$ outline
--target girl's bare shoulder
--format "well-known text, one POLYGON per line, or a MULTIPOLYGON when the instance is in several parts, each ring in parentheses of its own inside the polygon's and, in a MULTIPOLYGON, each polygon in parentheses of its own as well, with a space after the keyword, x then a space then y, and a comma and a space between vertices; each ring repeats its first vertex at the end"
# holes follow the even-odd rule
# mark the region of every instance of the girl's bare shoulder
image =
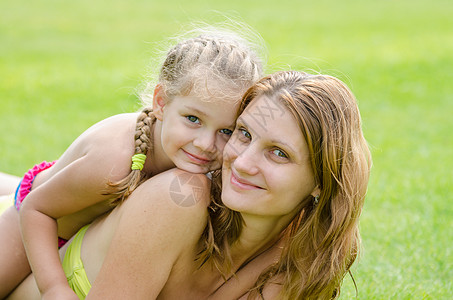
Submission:
POLYGON ((58 173, 61 169, 82 158, 84 159, 93 171, 101 171, 100 174, 104 177, 106 172, 112 175, 114 180, 118 180, 124 178, 130 171, 131 158, 134 151, 134 137, 137 114, 132 113, 128 114, 122 114, 113 116, 96 123, 79 136, 68 148, 59 159, 53 170, 58 173))
POLYGON ((78 139, 83 143, 99 147, 118 144, 128 141, 133 142, 136 124, 137 113, 129 113, 125 114, 121 114, 112 116, 101 121, 95 124, 85 131, 78 139))
POLYGON ((60 178, 59 184, 63 187, 60 181, 71 182, 74 187, 84 186, 83 190, 88 190, 98 191, 105 188, 106 181, 114 182, 122 179, 130 173, 131 160, 134 150, 134 137, 136 120, 137 114, 123 114, 112 116, 97 123, 88 129, 75 140, 58 159, 55 165, 38 175, 34 184, 34 188, 46 182, 52 178, 56 179, 60 178))

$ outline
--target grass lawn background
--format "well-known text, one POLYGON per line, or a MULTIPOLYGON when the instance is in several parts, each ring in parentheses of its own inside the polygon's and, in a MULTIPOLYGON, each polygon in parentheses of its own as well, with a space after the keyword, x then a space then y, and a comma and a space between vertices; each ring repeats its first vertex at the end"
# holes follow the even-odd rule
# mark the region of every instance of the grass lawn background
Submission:
MULTIPOLYGON (((388 1, 268 1, 208 1, 116 1, 49 1, 19 1, 0 2, 0 170, 20 176, 37 161, 57 159, 76 137, 95 122, 114 114, 133 111, 139 107, 134 91, 142 79, 155 43, 174 35, 191 20, 218 21, 223 20, 214 10, 242 19, 262 34, 268 46, 269 71, 291 68, 302 70, 310 69, 338 76, 349 85, 359 100, 365 134, 372 149, 374 164, 367 198, 361 221, 364 252, 353 270, 359 291, 358 299, 449 299, 453 293, 453 100, 453 1, 388 1)), ((355 298, 355 292, 351 279, 346 276, 341 299, 355 298)))

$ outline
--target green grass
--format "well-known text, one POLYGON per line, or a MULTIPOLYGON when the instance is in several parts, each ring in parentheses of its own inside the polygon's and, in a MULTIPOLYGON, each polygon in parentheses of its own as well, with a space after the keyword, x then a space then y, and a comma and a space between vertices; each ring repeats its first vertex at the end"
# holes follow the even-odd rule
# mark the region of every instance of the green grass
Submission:
MULTIPOLYGON (((270 71, 283 68, 310 69, 339 76, 351 87, 359 100, 366 136, 372 148, 374 165, 361 224, 364 251, 359 262, 353 269, 359 292, 358 299, 449 299, 453 293, 453 170, 453 71, 453 3, 449 1, 388 1, 268 1, 212 1, 208 9, 204 1, 68 1, 2 1, 0 9, 0 171, 20 175, 36 161, 56 159, 81 132, 94 123, 108 116, 137 109, 139 105, 133 91, 141 81, 154 43, 174 34, 190 20, 222 20, 211 9, 238 16, 260 32, 268 44, 270 71)), ((352 281, 346 276, 341 299, 355 298, 352 281)))

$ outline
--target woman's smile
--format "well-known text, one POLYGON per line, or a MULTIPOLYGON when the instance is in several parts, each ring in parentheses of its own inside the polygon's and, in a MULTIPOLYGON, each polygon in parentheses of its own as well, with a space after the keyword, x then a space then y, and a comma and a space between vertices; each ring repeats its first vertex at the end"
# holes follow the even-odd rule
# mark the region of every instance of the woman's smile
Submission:
POLYGON ((231 172, 230 181, 232 185, 233 189, 253 190, 256 189, 263 189, 263 188, 252 183, 242 178, 232 169, 231 168, 231 172))

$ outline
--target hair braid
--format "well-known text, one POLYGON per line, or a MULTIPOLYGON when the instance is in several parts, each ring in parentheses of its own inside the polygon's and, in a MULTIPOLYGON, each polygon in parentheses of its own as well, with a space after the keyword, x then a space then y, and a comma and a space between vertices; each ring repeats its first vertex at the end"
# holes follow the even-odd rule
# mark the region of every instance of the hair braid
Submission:
POLYGON ((152 137, 152 131, 153 125, 156 119, 154 115, 151 107, 147 107, 142 110, 137 119, 137 122, 135 136, 135 154, 144 154, 146 155, 149 151, 153 152, 152 137))
MULTIPOLYGON (((220 92, 222 98, 231 98, 239 100, 242 94, 245 90, 262 76, 262 62, 249 47, 245 41, 237 36, 230 33, 220 32, 208 32, 182 42, 173 47, 167 54, 166 58, 162 65, 159 80, 167 96, 186 95, 190 93, 194 88, 197 89, 197 83, 201 83, 200 88, 206 89, 208 79, 213 79, 219 84, 215 86, 216 92, 220 92)), ((194 92, 199 96, 203 97, 203 91, 195 90, 194 92)))
MULTIPOLYGON (((153 152, 153 130, 156 119, 154 115, 151 107, 145 107, 140 113, 137 119, 135 134, 135 150, 134 154, 142 154, 146 155, 150 152, 153 152)), ((131 170, 131 172, 123 179, 117 182, 109 182, 110 192, 107 193, 116 197, 112 200, 111 204, 115 206, 122 203, 135 189, 149 177, 143 170, 131 170)))

